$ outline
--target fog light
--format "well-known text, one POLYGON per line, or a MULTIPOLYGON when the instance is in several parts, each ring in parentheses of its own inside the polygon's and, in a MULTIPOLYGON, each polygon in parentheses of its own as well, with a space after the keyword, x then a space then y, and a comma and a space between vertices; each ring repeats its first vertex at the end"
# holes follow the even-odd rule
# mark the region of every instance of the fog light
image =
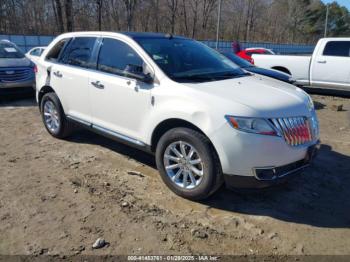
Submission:
POLYGON ((263 169, 255 169, 255 173, 257 178, 261 180, 271 180, 276 178, 275 168, 265 168, 263 169))

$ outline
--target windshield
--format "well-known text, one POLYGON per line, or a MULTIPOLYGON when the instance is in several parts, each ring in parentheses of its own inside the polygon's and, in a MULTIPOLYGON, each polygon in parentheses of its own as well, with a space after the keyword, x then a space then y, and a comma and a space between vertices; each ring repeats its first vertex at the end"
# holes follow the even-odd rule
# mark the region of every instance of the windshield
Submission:
POLYGON ((23 58, 24 56, 24 54, 13 45, 9 43, 2 43, 4 42, 0 43, 0 58, 23 58))
POLYGON ((222 53, 223 55, 239 66, 243 68, 254 67, 254 65, 249 62, 248 61, 243 59, 232 53, 222 53))
POLYGON ((212 49, 205 45, 196 41, 188 39, 170 38, 140 38, 136 40, 145 50, 163 71, 169 77, 175 81, 182 82, 203 82, 220 80, 248 75, 235 64, 228 59, 212 49))

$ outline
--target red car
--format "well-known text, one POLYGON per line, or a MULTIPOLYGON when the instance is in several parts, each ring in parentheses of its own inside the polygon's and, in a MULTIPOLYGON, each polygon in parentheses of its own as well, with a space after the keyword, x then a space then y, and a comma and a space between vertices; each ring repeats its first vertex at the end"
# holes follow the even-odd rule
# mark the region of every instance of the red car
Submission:
POLYGON ((275 54, 272 50, 264 48, 248 48, 239 51, 235 54, 242 58, 248 61, 252 64, 254 64, 254 61, 252 57, 253 54, 262 54, 273 55, 275 54))

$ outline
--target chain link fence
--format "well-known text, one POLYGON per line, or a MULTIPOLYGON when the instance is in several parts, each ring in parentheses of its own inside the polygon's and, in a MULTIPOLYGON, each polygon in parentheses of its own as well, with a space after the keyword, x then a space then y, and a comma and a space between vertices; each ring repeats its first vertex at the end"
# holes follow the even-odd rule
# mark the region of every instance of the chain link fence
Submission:
MULTIPOLYGON (((240 42, 240 45, 242 49, 255 47, 256 48, 265 48, 273 50, 276 54, 304 54, 304 55, 312 53, 315 47, 315 45, 296 44, 278 44, 274 43, 256 42, 240 42)), ((232 51, 232 42, 230 41, 220 41, 218 44, 218 49, 221 51, 232 51)), ((202 42, 207 45, 213 48, 217 47, 216 46, 216 41, 212 40, 204 40, 200 42, 202 42)))
MULTIPOLYGON (((258 42, 240 42, 241 48, 256 47, 267 48, 272 50, 278 54, 310 54, 313 52, 315 45, 295 44, 281 44, 258 42)), ((32 48, 38 46, 47 46, 56 36, 32 35, 0 35, 0 40, 5 39, 9 40, 17 45, 21 49, 26 52, 32 48)), ((232 41, 220 41, 218 44, 218 49, 221 51, 232 51, 232 41)), ((212 40, 200 40, 205 44, 213 48, 217 47, 216 46, 216 41, 212 40)))

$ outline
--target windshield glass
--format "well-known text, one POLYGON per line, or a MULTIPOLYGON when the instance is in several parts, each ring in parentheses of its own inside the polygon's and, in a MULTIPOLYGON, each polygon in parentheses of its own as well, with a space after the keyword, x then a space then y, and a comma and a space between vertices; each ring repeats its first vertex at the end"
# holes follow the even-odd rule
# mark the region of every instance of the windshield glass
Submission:
POLYGON ((172 79, 179 82, 201 82, 221 80, 231 78, 239 77, 247 75, 242 69, 225 57, 207 46, 194 40, 174 38, 140 38, 136 40, 145 50, 163 71, 172 79))
POLYGON ((23 58, 24 56, 24 54, 13 45, 9 43, 0 42, 0 58, 23 58))
POLYGON ((249 62, 248 61, 243 59, 232 53, 222 53, 223 55, 239 66, 243 68, 253 67, 254 65, 249 62))

